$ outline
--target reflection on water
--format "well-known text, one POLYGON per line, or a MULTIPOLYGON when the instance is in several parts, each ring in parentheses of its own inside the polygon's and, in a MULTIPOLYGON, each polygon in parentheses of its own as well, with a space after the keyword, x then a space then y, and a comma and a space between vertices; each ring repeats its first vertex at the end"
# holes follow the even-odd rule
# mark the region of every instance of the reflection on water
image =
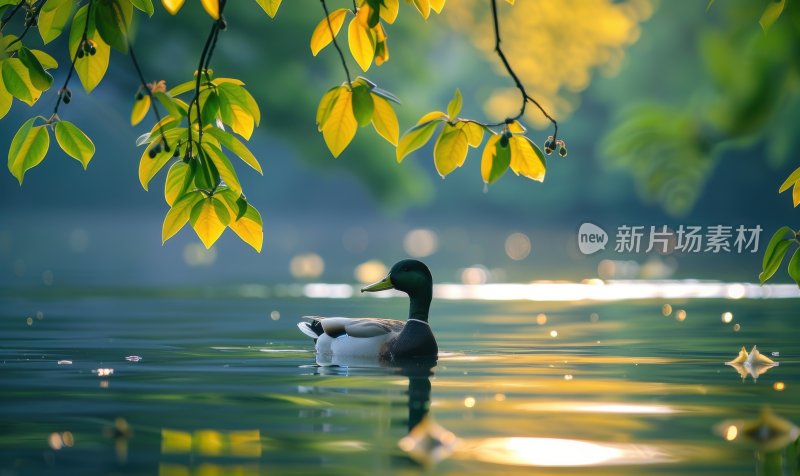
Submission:
POLYGON ((417 474, 430 464, 432 474, 610 474, 624 476, 648 474, 792 474, 800 409, 800 346, 790 328, 796 325, 797 300, 661 299, 615 303, 439 300, 432 307, 431 324, 443 350, 434 366, 360 367, 319 367, 310 342, 297 332, 294 318, 322 305, 328 315, 401 317, 407 310, 406 299, 334 299, 312 302, 304 298, 206 298, 177 296, 6 298, 0 313, 0 474, 161 474, 171 476, 201 474, 417 474), (780 354, 780 364, 742 383, 740 375, 724 365, 744 343, 780 354), (772 408, 772 415, 757 417, 763 406, 772 408))

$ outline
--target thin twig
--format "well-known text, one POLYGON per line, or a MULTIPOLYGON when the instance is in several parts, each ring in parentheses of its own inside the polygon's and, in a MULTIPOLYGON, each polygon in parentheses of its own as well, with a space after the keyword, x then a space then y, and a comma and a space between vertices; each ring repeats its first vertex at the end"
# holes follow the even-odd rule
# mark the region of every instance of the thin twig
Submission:
MULTIPOLYGON (((147 83, 141 68, 137 60, 133 46, 130 37, 129 32, 126 27, 124 32, 129 54, 138 77, 143 91, 150 98, 151 107, 156 118, 160 134, 166 150, 169 151, 170 147, 164 132, 163 125, 161 122, 162 118, 157 106, 156 100, 151 89, 147 83)), ((124 17, 120 7, 117 3, 113 3, 121 19, 124 17)))
POLYGON ((94 0, 89 0, 87 7, 84 29, 83 30, 82 36, 75 53, 72 59, 70 68, 63 86, 59 91, 57 101, 50 121, 57 117, 57 113, 72 76, 75 70, 75 65, 78 58, 78 55, 81 50, 82 46, 87 40, 88 29, 91 12, 94 0))
POLYGON ((133 47, 128 40, 128 48, 131 59, 141 84, 142 89, 146 95, 150 98, 151 107, 156 118, 159 131, 161 135, 161 139, 164 143, 166 150, 169 150, 169 144, 164 132, 161 115, 157 107, 156 100, 151 89, 148 85, 136 58, 133 47))
MULTIPOLYGON (((32 8, 34 15, 31 19, 26 17, 25 27, 22 33, 16 38, 12 41, 6 46, 6 50, 9 50, 11 46, 18 42, 21 42, 26 35, 29 31, 32 26, 37 22, 40 10, 45 0, 39 0, 32 8)), ((16 8, 12 12, 11 18, 12 17, 18 7, 14 7, 16 8)), ((5 26, 5 23, 2 25, 5 26)))
POLYGON ((189 132, 188 151, 191 156, 192 152, 193 143, 191 139, 191 110, 192 106, 196 106, 196 122, 198 126, 198 132, 197 145, 199 150, 201 145, 203 129, 202 118, 200 104, 200 91, 201 79, 204 74, 210 80, 207 70, 210 63, 211 57, 218 37, 218 33, 224 23, 223 12, 226 4, 226 0, 219 0, 219 18, 214 22, 204 45, 200 58, 196 76, 195 89, 195 94, 189 104, 189 112, 187 116, 189 120, 189 132))
POLYGON ((553 141, 557 140, 558 125, 556 120, 552 118, 538 102, 526 92, 524 85, 514 71, 501 48, 501 41, 496 0, 491 0, 492 13, 495 38, 495 45, 494 50, 500 58, 506 70, 513 80, 522 97, 522 104, 519 112, 516 117, 509 118, 503 122, 495 124, 489 124, 490 127, 496 127, 521 118, 525 112, 527 103, 530 102, 535 105, 548 120, 552 123, 554 128, 553 141))
POLYGON ((352 88, 352 82, 349 70, 347 66, 343 52, 336 40, 335 35, 330 19, 330 17, 326 2, 326 0, 320 0, 324 11, 334 47, 335 47, 338 52, 343 68, 344 68, 348 83, 352 88))
POLYGON ((12 19, 25 3, 25 0, 20 0, 18 4, 3 17, 0 21, 0 31, 1 33, 8 22, 12 19))

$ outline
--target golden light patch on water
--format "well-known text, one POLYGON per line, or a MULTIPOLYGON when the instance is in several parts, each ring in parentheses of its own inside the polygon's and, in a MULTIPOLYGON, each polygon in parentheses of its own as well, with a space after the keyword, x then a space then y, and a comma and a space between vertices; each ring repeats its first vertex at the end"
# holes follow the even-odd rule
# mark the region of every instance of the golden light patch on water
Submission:
POLYGON ((475 398, 473 397, 466 397, 464 400, 464 406, 467 408, 472 408, 475 406, 476 402, 475 398))
POLYGON ((619 402, 563 401, 559 400, 553 401, 541 401, 516 404, 514 408, 521 411, 537 412, 574 413, 596 413, 619 414, 652 415, 661 415, 679 413, 685 412, 687 410, 668 405, 619 402))
POLYGON ((676 313, 676 320, 680 321, 681 322, 685 320, 687 316, 687 312, 683 309, 679 309, 676 313))
MULTIPOLYGON (((564 357, 559 358, 547 353, 535 354, 454 354, 440 355, 440 362, 481 362, 494 364, 501 363, 507 363, 514 366, 530 365, 545 366, 549 364, 564 364, 564 357)), ((575 365, 598 364, 598 365, 619 364, 641 365, 672 364, 679 362, 677 358, 643 356, 639 357, 604 355, 569 355, 568 362, 575 365)))
POLYGON ((773 385, 774 390, 777 391, 781 391, 785 390, 786 386, 784 382, 780 381, 779 382, 775 382, 773 385))
MULTIPOLYGON (((480 387, 503 393, 508 397, 515 393, 534 393, 543 397, 547 396, 568 394, 578 396, 588 395, 593 398, 599 395, 623 395, 627 397, 661 395, 704 395, 724 392, 722 388, 699 384, 675 384, 656 382, 626 381, 590 378, 580 378, 581 374, 573 372, 574 380, 563 379, 564 369, 552 369, 551 376, 542 376, 528 377, 530 370, 510 368, 501 370, 502 375, 481 378, 478 383, 480 387)), ((443 372, 437 375, 436 388, 441 391, 468 392, 476 387, 476 380, 450 377, 443 372)), ((437 403, 443 407, 454 408, 464 405, 461 398, 454 400, 441 400, 437 403)), ((713 408, 703 408, 704 412, 714 412, 713 408)), ((596 407, 610 409, 616 407, 596 407)), ((509 405, 510 399, 503 403, 509 405)))
POLYGON ((452 457, 459 459, 476 460, 495 464, 550 467, 602 466, 640 464, 657 464, 679 461, 679 456, 671 452, 665 447, 653 445, 603 442, 554 438, 508 437, 480 438, 462 440, 452 457))

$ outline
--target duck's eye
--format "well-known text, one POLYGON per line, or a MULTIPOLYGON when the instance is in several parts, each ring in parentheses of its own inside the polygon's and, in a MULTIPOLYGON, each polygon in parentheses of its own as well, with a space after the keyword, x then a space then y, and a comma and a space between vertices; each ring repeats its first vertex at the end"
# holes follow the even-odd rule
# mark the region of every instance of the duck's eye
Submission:
POLYGON ((401 272, 407 272, 408 270, 408 268, 406 267, 402 267, 401 270, 401 272))

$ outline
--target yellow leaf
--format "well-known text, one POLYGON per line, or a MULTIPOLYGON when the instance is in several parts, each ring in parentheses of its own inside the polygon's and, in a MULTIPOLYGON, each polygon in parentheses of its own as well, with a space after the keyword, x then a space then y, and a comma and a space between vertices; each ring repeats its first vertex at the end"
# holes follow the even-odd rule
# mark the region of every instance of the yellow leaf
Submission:
POLYGON ((166 215, 162 227, 162 245, 173 236, 189 221, 191 212, 193 208, 203 197, 202 193, 196 191, 187 193, 179 197, 174 203, 166 215))
POLYGON ((334 87, 327 91, 323 96, 320 102, 317 110, 316 121, 319 131, 322 131, 339 96, 343 89, 347 89, 348 88, 343 86, 341 87, 334 87))
POLYGON ((256 0, 257 2, 271 18, 274 18, 277 12, 277 11, 281 4, 282 0, 256 0))
POLYGON ((511 133, 520 134, 525 133, 526 129, 519 121, 515 120, 506 126, 511 133))
POLYGON ((445 4, 446 0, 429 0, 430 5, 431 9, 435 11, 437 14, 440 13, 445 4))
POLYGON ((231 222, 229 226, 240 238, 251 246, 260 254, 263 243, 263 223, 260 214, 253 206, 248 203, 247 209, 244 215, 237 220, 231 222))
POLYGON ((374 102, 374 109, 372 119, 373 128, 385 139, 393 145, 397 146, 399 138, 399 126, 396 114, 389 102, 378 95, 372 94, 372 98, 374 102))
POLYGON ((800 167, 791 173, 781 186, 778 193, 782 193, 792 187, 796 182, 800 182, 800 167))
POLYGON ((347 9, 342 8, 331 12, 329 16, 321 20, 314 30, 311 37, 310 44, 312 55, 315 56, 325 47, 332 42, 331 29, 333 29, 334 35, 338 35, 346 16, 347 9), (330 26, 327 24, 330 20, 330 26))
POLYGON ((181 8, 186 0, 162 0, 162 4, 164 7, 170 14, 175 15, 181 8))
POLYGON ((445 125, 434 146, 434 162, 438 173, 443 178, 462 165, 465 161, 468 149, 468 140, 466 135, 461 129, 453 127, 449 125, 445 125))
POLYGON ((257 209, 248 202, 245 202, 247 207, 241 217, 236 218, 240 213, 240 207, 239 196, 230 189, 219 190, 215 197, 221 197, 223 202, 226 206, 228 212, 231 217, 231 221, 228 225, 240 238, 254 248, 257 252, 261 252, 263 241, 263 223, 260 215, 257 209))
POLYGON ((794 207, 797 207, 800 203, 800 181, 796 182, 793 188, 793 201, 794 207))
POLYGON ((389 53, 386 33, 382 25, 383 24, 378 23, 374 29, 376 36, 375 61, 376 65, 380 66, 389 60, 389 53))
POLYGON ((514 5, 515 1, 516 0, 506 0, 507 3, 511 5, 514 5))
POLYGON ((426 114, 418 120, 417 125, 429 122, 430 121, 445 118, 448 116, 444 112, 438 111, 433 111, 426 114))
POLYGON ((202 5, 205 10, 213 19, 218 20, 219 18, 219 0, 201 0, 202 5))
POLYGON ((430 12, 431 7, 430 0, 412 0, 415 6, 422 15, 424 19, 428 19, 430 12))
POLYGON ((509 144, 511 151, 511 157, 509 166, 517 175, 521 175, 536 181, 542 182, 545 177, 546 169, 544 156, 539 150, 527 137, 521 136, 512 136, 509 140, 509 144))
POLYGON ((351 141, 355 135, 358 126, 352 108, 352 93, 348 88, 343 87, 336 101, 322 130, 324 139, 329 149, 335 157, 338 157, 351 141))
POLYGON ((194 205, 191 212, 190 218, 190 222, 196 233, 207 249, 211 247, 223 233, 230 218, 226 205, 220 200, 215 197, 207 197, 194 205))
POLYGON ((354 19, 350 21, 348 29, 348 39, 350 50, 352 55, 363 71, 367 71, 371 65, 375 52, 375 33, 366 26, 366 20, 361 21, 362 12, 367 12, 367 8, 362 8, 354 19))
POLYGON ((131 113, 130 121, 132 126, 135 126, 143 120, 150 108, 151 102, 149 95, 144 95, 141 99, 135 100, 131 113))
POLYGON ((474 148, 478 147, 481 143, 483 138, 484 128, 480 125, 474 122, 463 121, 457 124, 462 127, 462 129, 465 133, 468 139, 469 146, 474 148))
POLYGON ((397 17, 399 10, 399 0, 384 0, 384 4, 380 7, 380 17, 389 24, 393 24, 397 17))
POLYGON ((254 119, 250 113, 242 107, 231 103, 230 108, 232 115, 232 124, 230 124, 232 130, 246 139, 249 140, 252 135, 254 128, 254 119))

